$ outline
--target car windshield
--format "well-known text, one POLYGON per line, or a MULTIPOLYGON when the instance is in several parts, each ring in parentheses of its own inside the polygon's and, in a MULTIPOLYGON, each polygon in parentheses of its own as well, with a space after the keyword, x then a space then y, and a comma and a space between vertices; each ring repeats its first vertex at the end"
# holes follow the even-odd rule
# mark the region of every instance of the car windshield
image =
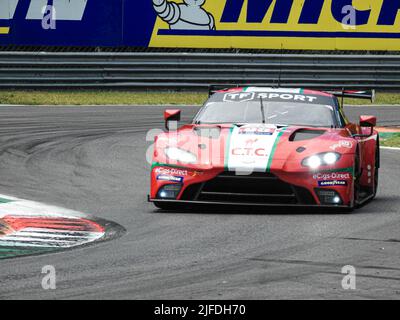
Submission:
POLYGON ((328 105, 324 105, 293 102, 286 102, 256 101, 250 101, 233 103, 227 102, 210 102, 205 105, 193 121, 196 123, 210 124, 223 123, 264 123, 271 124, 294 125, 322 127, 330 127, 335 125, 333 107, 328 105))

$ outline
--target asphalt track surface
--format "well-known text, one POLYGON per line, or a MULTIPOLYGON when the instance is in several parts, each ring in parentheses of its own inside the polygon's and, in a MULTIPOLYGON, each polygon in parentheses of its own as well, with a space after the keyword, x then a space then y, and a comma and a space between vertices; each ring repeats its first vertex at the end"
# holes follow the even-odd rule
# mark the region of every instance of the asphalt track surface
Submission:
MULTIPOLYGON (((145 160, 145 152, 150 143, 145 139, 148 129, 162 128, 162 107, 108 107, 0 107, 0 193, 60 206, 88 213, 118 223, 127 229, 126 234, 115 240, 59 253, 19 258, 0 261, 0 299, 299 299, 400 298, 400 151, 382 150, 381 188, 377 199, 351 214, 302 212, 292 209, 281 212, 253 212, 249 210, 234 212, 160 212, 148 203, 146 197, 149 187, 149 166, 145 160), (346 265, 355 266, 357 273, 357 290, 343 291, 341 268, 346 265), (57 290, 46 290, 41 289, 42 269, 46 265, 54 265, 57 273, 57 290)), ((367 108, 348 108, 348 115, 354 120, 361 114, 377 114, 380 118, 379 125, 400 125, 400 109, 396 107, 367 108)), ((183 110, 184 119, 190 119, 198 108, 188 107, 183 110)))

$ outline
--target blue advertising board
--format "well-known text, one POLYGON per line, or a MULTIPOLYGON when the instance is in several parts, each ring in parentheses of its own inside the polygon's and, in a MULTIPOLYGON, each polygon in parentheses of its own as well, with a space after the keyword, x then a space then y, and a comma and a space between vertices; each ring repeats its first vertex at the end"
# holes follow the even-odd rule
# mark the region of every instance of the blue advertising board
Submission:
POLYGON ((32 45, 75 46, 140 46, 147 47, 149 43, 155 21, 157 16, 153 9, 152 1, 123 0, 0 0, 0 45, 32 45))

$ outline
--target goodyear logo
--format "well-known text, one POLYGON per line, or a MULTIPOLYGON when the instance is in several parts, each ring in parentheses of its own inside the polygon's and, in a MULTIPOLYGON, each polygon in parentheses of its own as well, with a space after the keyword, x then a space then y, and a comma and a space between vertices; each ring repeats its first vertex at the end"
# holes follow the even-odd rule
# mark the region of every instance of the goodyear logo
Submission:
POLYGON ((400 20, 399 15, 400 1, 394 0, 227 0, 223 1, 201 0, 151 0, 158 18, 154 28, 150 46, 171 47, 224 48, 306 49, 349 50, 400 50, 400 20))
POLYGON ((343 180, 333 180, 329 181, 319 181, 318 184, 320 187, 337 186, 347 186, 347 181, 343 180))

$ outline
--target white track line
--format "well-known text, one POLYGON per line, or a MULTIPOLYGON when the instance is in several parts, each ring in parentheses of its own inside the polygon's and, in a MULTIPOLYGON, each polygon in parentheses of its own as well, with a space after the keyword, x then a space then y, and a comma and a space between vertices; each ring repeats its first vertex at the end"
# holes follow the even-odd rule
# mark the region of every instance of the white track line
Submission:
POLYGON ((381 149, 392 150, 400 151, 400 148, 392 147, 380 147, 381 149))

